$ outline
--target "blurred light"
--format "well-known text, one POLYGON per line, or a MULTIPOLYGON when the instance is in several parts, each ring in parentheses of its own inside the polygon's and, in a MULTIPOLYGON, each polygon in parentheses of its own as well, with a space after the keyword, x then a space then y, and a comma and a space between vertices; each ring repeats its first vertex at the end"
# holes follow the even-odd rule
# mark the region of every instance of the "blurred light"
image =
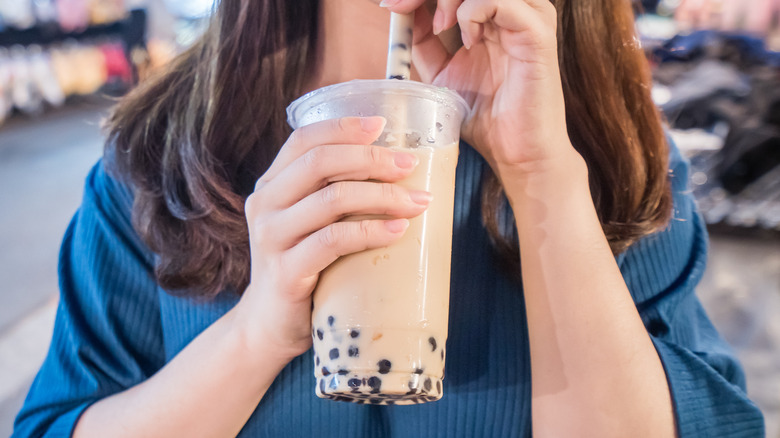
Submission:
POLYGON ((661 106, 667 103, 671 100, 672 96, 670 89, 666 86, 657 83, 653 85, 651 93, 652 95, 652 99, 656 105, 661 106))
POLYGON ((216 1, 214 0, 164 0, 165 5, 172 14, 182 18, 199 18, 211 15, 216 1))

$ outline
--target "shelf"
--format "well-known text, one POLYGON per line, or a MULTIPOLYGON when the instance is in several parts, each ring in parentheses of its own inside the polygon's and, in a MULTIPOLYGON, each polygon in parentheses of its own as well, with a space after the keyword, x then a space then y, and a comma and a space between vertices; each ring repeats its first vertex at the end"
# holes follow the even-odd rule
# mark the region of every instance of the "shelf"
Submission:
POLYGON ((71 39, 79 40, 92 39, 108 35, 115 35, 120 36, 125 30, 126 21, 121 21, 104 25, 93 25, 80 32, 64 32, 55 24, 34 27, 29 29, 23 30, 6 29, 0 33, 0 46, 10 47, 14 45, 21 45, 26 46, 34 44, 42 45, 46 45, 64 41, 71 39))

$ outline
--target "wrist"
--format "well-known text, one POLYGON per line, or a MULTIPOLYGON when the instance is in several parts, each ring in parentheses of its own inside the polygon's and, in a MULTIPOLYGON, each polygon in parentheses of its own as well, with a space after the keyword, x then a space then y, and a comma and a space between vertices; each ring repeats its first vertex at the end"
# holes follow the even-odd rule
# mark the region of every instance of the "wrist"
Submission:
POLYGON ((273 369, 279 372, 293 359, 300 354, 299 350, 284 348, 274 343, 272 334, 268 332, 265 325, 261 323, 262 316, 245 311, 242 305, 243 299, 223 317, 226 328, 226 343, 233 353, 233 357, 238 358, 251 369, 273 369))
POLYGON ((583 158, 570 144, 554 155, 546 158, 520 164, 497 164, 496 171, 498 176, 512 205, 548 199, 553 202, 564 196, 568 197, 574 194, 590 196, 588 173, 588 168, 583 158))

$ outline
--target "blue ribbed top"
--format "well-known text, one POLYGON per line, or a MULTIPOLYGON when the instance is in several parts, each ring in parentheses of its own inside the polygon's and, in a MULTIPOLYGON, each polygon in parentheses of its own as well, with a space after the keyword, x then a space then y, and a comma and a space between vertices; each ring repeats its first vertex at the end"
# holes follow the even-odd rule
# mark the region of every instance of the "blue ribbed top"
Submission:
MULTIPOLYGON (((244 437, 528 437, 531 429, 531 396, 528 339, 522 287, 499 269, 481 218, 479 193, 485 162, 472 148, 463 144, 457 171, 452 267, 450 323, 443 400, 414 406, 365 406, 319 399, 314 394, 311 351, 295 359, 282 371, 239 436, 244 437)), ((227 292, 206 303, 170 296, 155 283, 152 273, 155 257, 140 240, 130 224, 131 191, 107 175, 101 162, 88 175, 83 203, 68 228, 61 249, 59 270, 61 294, 52 343, 47 357, 16 420, 14 437, 69 436, 80 414, 92 403, 147 379, 190 342, 196 336, 238 302, 238 297, 227 292)), ((744 375, 736 358, 710 322, 693 291, 706 266, 707 234, 687 188, 688 164, 673 147, 670 163, 674 195, 674 217, 668 229, 640 240, 617 260, 664 365, 672 392, 678 429, 683 437, 763 437, 763 417, 746 395, 744 375)), ((511 216, 504 221, 511 226, 511 216)))

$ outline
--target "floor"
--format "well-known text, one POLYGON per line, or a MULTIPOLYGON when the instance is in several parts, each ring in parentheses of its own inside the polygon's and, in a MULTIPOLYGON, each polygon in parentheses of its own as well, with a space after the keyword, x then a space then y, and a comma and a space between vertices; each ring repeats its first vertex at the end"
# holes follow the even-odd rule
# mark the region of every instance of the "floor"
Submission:
MULTIPOLYGON (((4 305, 0 307, 0 437, 11 434, 13 419, 23 400, 26 391, 45 353, 51 333, 57 293, 56 261, 60 240, 71 217, 79 205, 84 177, 101 153, 100 121, 109 105, 105 100, 91 99, 70 103, 67 108, 51 111, 34 121, 23 117, 13 119, 0 129, 0 264, 0 290, 4 305)), ((714 235, 712 239, 710 261, 707 274, 699 289, 699 293, 714 322, 739 354, 748 375, 749 393, 767 415, 767 437, 780 438, 780 317, 780 240, 755 240, 714 235)))

